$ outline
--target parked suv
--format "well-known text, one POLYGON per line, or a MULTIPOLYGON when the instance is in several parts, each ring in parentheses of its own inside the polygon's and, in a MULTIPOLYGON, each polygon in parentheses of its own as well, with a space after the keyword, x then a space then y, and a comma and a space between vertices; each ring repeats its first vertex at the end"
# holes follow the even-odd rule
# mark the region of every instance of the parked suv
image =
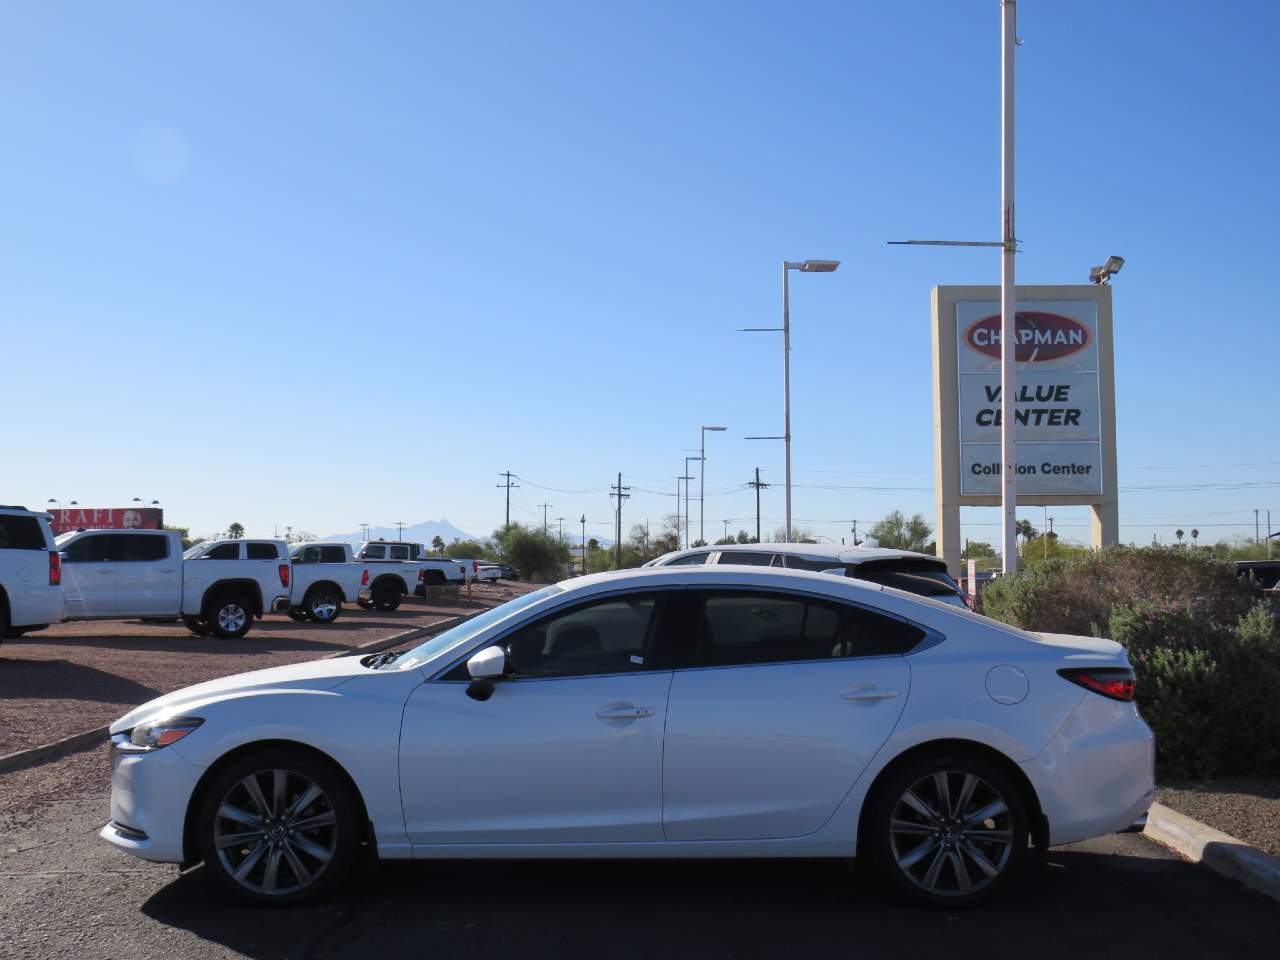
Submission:
POLYGON ((0 506, 0 639, 41 629, 64 618, 64 603, 61 582, 61 566, 49 524, 49 514, 30 511, 22 506, 0 506))
POLYGON ((727 564, 781 567, 848 576, 921 595, 956 606, 968 607, 961 588, 950 575, 943 559, 916 552, 875 547, 785 543, 724 544, 726 545, 671 552, 651 561, 644 566, 727 564))

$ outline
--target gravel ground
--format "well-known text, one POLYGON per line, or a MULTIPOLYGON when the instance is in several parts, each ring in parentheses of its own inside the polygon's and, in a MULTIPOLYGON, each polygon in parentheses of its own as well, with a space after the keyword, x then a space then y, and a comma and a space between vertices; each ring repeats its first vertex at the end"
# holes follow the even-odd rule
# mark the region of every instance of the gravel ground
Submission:
POLYGON ((1175 781, 1159 786, 1157 799, 1161 803, 1273 855, 1280 856, 1280 779, 1233 778, 1214 781, 1175 781))
POLYGON ((196 637, 179 623, 152 624, 136 621, 67 622, 24 637, 5 640, 0 647, 0 728, 5 730, 5 754, 44 744, 111 722, 135 706, 173 690, 221 676, 328 656, 503 601, 531 587, 518 584, 476 589, 471 605, 460 606, 409 598, 394 612, 366 611, 348 604, 335 624, 324 626, 296 622, 274 613, 255 623, 249 635, 236 642, 196 637))

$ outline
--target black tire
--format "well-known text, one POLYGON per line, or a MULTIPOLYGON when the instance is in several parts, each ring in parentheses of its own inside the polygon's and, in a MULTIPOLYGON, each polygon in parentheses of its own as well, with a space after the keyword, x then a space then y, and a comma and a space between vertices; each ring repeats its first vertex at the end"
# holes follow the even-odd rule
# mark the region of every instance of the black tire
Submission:
POLYGON ((368 610, 374 609, 374 604, 372 600, 361 600, 357 600, 357 604, 361 609, 368 610))
POLYGON ((318 624, 329 624, 337 620, 342 610, 342 597, 333 586, 316 585, 310 589, 304 601, 303 608, 307 619, 318 624))
POLYGON ((239 639, 247 634, 252 625, 254 615, 252 606, 243 594, 232 590, 216 595, 209 603, 206 609, 207 618, 213 635, 221 639, 239 639))
POLYGON ((400 606, 402 597, 400 590, 391 586, 383 585, 376 588, 373 592, 373 606, 380 611, 394 611, 400 606))
POLYGON ((983 901, 1007 885, 1026 859, 1028 846, 1028 815, 1020 792, 1001 767, 978 754, 959 751, 940 751, 923 754, 903 765, 877 786, 864 826, 863 843, 879 876, 898 894, 917 903, 943 907, 964 907, 983 901), (980 821, 974 816, 989 811, 980 821))
POLYGON ((347 778, 331 763, 303 751, 275 747, 252 751, 232 761, 212 779, 201 801, 197 825, 198 847, 210 874, 221 887, 234 896, 259 905, 286 906, 326 896, 351 877, 363 839, 361 806, 347 778), (313 786, 320 792, 304 808, 293 812, 292 808, 313 786), (224 816, 228 808, 236 810, 239 820, 224 816), (249 780, 256 784, 256 797, 249 780), (239 880, 234 873, 243 868, 239 880))
POLYGON ((0 645, 10 634, 10 625, 8 612, 4 604, 0 602, 0 645))
POLYGON ((304 622, 309 619, 304 607, 291 607, 286 611, 286 615, 292 620, 299 622, 304 622))
POLYGON ((428 586, 443 586, 446 582, 446 577, 440 570, 426 570, 424 573, 424 583, 428 586))
POLYGON ((188 615, 183 615, 182 620, 184 624, 193 634, 203 637, 210 634, 212 627, 208 620, 203 617, 199 617, 188 615))
POLYGON ((34 625, 13 626, 9 626, 7 634, 11 637, 19 637, 27 634, 44 630, 48 628, 49 624, 32 624, 34 625))

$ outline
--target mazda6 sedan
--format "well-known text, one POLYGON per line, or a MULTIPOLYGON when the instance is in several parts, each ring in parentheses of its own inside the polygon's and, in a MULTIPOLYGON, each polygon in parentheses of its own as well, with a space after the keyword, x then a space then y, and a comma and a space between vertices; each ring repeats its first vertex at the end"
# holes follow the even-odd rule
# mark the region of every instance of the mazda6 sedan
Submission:
POLYGON ((141 706, 113 724, 112 816, 100 836, 121 850, 154 861, 204 865, 225 888, 254 901, 287 905, 320 895, 344 881, 366 850, 388 859, 525 858, 852 858, 868 861, 890 887, 917 901, 955 906, 975 902, 1008 885, 1032 844, 1042 847, 1124 830, 1141 821, 1153 797, 1153 737, 1134 705, 1134 677, 1122 647, 1108 640, 1028 633, 917 595, 862 581, 802 571, 722 565, 658 568, 590 576, 546 587, 480 614, 410 650, 312 662, 235 676, 187 688, 141 706))

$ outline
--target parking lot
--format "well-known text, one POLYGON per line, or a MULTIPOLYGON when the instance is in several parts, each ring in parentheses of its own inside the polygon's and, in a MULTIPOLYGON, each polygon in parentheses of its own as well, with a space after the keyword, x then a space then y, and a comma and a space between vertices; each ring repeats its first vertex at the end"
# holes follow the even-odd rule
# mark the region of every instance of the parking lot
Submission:
POLYGON ((243 907, 220 896, 201 867, 180 875, 176 867, 146 864, 114 851, 95 837, 107 813, 106 747, 0 777, 0 918, 4 957, 314 958, 388 956, 505 957, 515 955, 578 957, 910 956, 915 957, 1235 957, 1270 954, 1280 930, 1280 908, 1136 835, 1115 836, 1056 850, 1014 890, 984 908, 958 913, 920 910, 888 898, 837 862, 559 862, 391 864, 366 870, 341 897, 311 908, 274 911, 243 907))

